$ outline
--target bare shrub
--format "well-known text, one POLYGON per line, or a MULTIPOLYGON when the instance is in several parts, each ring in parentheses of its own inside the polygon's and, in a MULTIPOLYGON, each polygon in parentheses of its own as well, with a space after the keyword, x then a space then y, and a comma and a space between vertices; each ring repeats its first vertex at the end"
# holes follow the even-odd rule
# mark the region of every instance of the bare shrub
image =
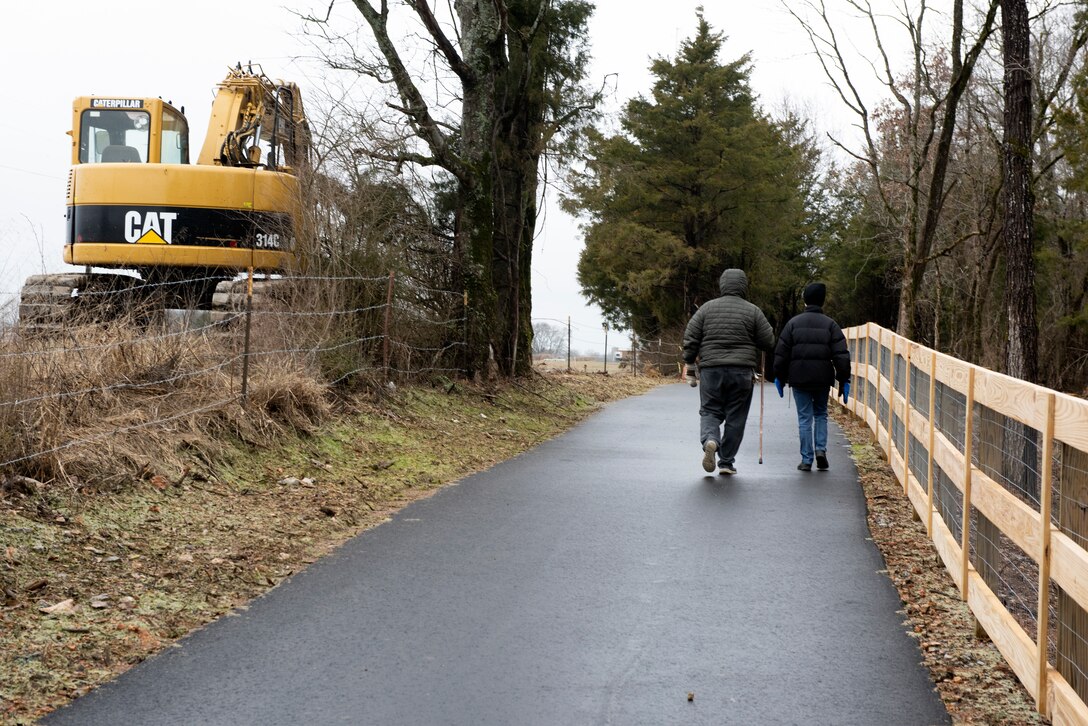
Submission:
POLYGON ((327 396, 328 387, 313 377, 298 370, 284 369, 278 366, 267 366, 256 375, 249 385, 248 404, 251 412, 262 412, 266 420, 300 430, 309 430, 327 418, 332 409, 327 396))

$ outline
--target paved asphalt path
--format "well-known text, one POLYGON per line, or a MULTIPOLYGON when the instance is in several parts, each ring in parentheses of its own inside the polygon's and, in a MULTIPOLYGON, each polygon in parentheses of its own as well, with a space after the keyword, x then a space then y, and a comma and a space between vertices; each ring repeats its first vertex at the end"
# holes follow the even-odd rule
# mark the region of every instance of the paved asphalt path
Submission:
MULTIPOLYGON (((45 720, 46 724, 255 724, 449 724, 478 725, 687 724, 924 725, 950 722, 896 611, 901 605, 866 529, 864 499, 840 432, 832 430, 830 473, 798 473, 795 412, 767 386, 764 465, 758 465, 758 389, 734 477, 707 476, 700 467, 696 390, 674 384, 613 404, 565 435, 412 505, 252 603, 250 608, 212 624, 45 720)), ((457 441, 438 441, 437 455, 457 441)))

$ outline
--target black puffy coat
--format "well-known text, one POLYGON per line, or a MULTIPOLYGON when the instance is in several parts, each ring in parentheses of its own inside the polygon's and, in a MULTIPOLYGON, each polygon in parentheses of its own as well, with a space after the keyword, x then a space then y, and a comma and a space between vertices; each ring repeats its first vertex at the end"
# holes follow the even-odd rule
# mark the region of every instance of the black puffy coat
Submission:
POLYGON ((686 363, 693 364, 698 359, 700 367, 731 365, 758 368, 760 359, 759 350, 772 351, 774 346, 773 330, 760 308, 745 299, 748 291, 748 282, 745 273, 739 269, 727 269, 722 274, 719 281, 721 296, 702 305, 691 318, 686 327, 683 344, 683 357, 686 363))
POLYGON ((808 305, 803 312, 789 320, 782 331, 775 349, 774 372, 777 380, 801 390, 821 389, 830 386, 836 381, 848 381, 851 373, 849 351, 844 334, 836 322, 823 313, 820 306, 808 305))

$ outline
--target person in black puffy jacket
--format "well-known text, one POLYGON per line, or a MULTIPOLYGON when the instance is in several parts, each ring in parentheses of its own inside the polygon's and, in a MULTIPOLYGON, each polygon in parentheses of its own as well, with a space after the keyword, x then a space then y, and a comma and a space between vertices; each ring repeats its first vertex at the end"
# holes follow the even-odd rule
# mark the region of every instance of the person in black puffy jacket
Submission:
POLYGON ((763 312, 747 299, 748 279, 741 269, 725 269, 719 280, 721 296, 707 302, 696 311, 686 326, 683 345, 683 357, 686 364, 686 377, 692 386, 700 385, 700 440, 703 450, 703 469, 713 473, 717 453, 719 474, 736 475, 735 458, 741 443, 753 393, 753 372, 759 365, 761 350, 771 352, 774 346, 774 333, 763 312))
POLYGON ((803 312, 790 319, 783 328, 775 349, 774 364, 775 384, 781 398, 784 394, 783 386, 791 385, 796 406, 799 428, 801 462, 797 468, 802 471, 811 471, 814 460, 819 470, 829 469, 827 457, 827 408, 830 387, 838 380, 840 393, 845 403, 849 397, 850 356, 845 337, 837 323, 821 311, 826 295, 826 285, 815 281, 804 288, 803 296, 806 306, 803 312))

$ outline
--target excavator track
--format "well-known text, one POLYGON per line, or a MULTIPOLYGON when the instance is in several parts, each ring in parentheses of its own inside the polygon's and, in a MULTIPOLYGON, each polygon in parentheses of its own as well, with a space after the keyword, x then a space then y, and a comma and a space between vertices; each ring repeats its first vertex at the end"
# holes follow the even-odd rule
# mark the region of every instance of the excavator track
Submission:
MULTIPOLYGON (((212 310, 211 319, 213 323, 223 323, 238 319, 247 309, 247 295, 248 281, 243 279, 219 282, 212 299, 212 310)), ((290 281, 284 278, 257 280, 253 282, 253 310, 272 310, 283 301, 288 294, 290 281)))
POLYGON ((24 334, 57 332, 70 325, 85 321, 107 319, 137 308, 143 283, 137 278, 125 275, 104 273, 57 273, 30 276, 26 281, 20 293, 19 315, 19 330, 24 334))

